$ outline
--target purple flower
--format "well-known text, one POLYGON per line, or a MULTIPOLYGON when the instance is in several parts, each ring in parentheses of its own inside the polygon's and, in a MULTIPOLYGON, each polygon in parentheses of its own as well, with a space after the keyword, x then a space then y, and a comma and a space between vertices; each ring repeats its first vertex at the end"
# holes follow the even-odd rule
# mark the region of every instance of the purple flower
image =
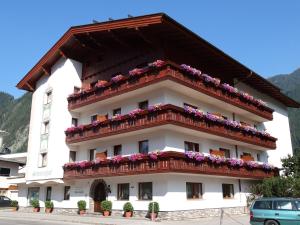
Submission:
POLYGON ((92 126, 96 127, 97 126, 101 123, 97 120, 96 120, 92 122, 92 126))
POLYGON ((188 72, 188 73, 197 77, 200 77, 201 75, 201 71, 194 68, 190 66, 185 64, 181 64, 180 67, 183 71, 188 72))
POLYGON ((194 159, 199 162, 201 162, 205 161, 205 156, 201 153, 196 152, 194 156, 194 159))
POLYGON ((191 151, 187 151, 186 153, 185 151, 185 156, 190 159, 194 159, 195 155, 195 152, 191 151))
POLYGON ((160 154, 161 156, 161 152, 157 151, 156 152, 152 152, 148 153, 149 158, 153 160, 157 160, 159 156, 160 154))
POLYGON ((238 93, 238 89, 233 87, 230 85, 226 83, 223 83, 221 86, 222 89, 229 92, 230 93, 238 94, 236 93, 238 93))
POLYGON ((145 71, 146 73, 146 69, 144 68, 136 68, 134 69, 130 71, 129 70, 129 74, 131 77, 143 74, 145 71))
POLYGON ((139 153, 135 154, 133 154, 128 157, 130 161, 134 162, 139 160, 143 159, 143 154, 139 153))
POLYGON ((263 170, 270 171, 273 169, 273 165, 272 167, 271 165, 267 163, 263 163, 261 166, 263 170))
POLYGON ((259 166, 260 165, 256 162, 252 161, 245 161, 244 164, 247 168, 252 169, 258 168, 259 166))
POLYGON ((240 159, 228 159, 227 162, 229 166, 234 167, 242 167, 244 165, 244 161, 240 159))

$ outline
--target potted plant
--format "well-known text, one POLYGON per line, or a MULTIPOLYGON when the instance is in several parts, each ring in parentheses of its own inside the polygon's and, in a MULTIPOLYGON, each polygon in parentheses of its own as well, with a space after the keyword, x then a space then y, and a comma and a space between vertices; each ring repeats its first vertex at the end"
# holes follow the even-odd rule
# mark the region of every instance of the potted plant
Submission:
POLYGON ((105 216, 109 216, 111 212, 112 208, 112 202, 110 201, 104 200, 106 201, 102 201, 101 203, 101 207, 103 211, 103 215, 105 216))
POLYGON ((11 202, 11 206, 13 209, 13 211, 17 211, 19 206, 18 205, 18 201, 14 200, 12 201, 11 202))
POLYGON ((130 202, 126 202, 123 207, 124 212, 125 216, 125 217, 129 218, 127 217, 132 217, 134 209, 131 203, 130 202))
POLYGON ((81 200, 77 202, 79 213, 80 215, 84 215, 86 211, 86 201, 82 200, 81 200))
POLYGON ((37 199, 32 199, 30 202, 30 204, 33 208, 33 212, 39 212, 40 210, 39 200, 37 199))
POLYGON ((150 216, 151 220, 155 220, 155 218, 156 218, 159 211, 159 204, 156 202, 150 202, 148 208, 148 212, 150 216))
POLYGON ((52 213, 54 206, 53 202, 51 201, 45 201, 45 212, 48 213, 52 213))

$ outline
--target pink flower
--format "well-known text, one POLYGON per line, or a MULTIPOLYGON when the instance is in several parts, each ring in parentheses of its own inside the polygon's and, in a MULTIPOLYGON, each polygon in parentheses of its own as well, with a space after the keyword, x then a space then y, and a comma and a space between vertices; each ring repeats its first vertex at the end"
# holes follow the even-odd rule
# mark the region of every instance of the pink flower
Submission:
POLYGON ((152 152, 148 153, 149 158, 153 160, 157 160, 159 156, 160 154, 161 156, 161 152, 157 151, 156 152, 152 152))
POLYGON ((145 110, 139 109, 134 109, 136 110, 132 110, 131 113, 130 111, 128 115, 132 118, 134 118, 138 115, 144 111, 145 110))
POLYGON ((123 115, 119 114, 115 114, 117 115, 112 116, 111 120, 114 121, 119 121, 123 119, 123 115))
POLYGON ((100 88, 102 88, 106 86, 108 82, 105 80, 101 80, 97 82, 95 86, 95 87, 100 88))
POLYGON ((122 157, 121 155, 117 155, 117 156, 112 157, 111 161, 115 164, 117 164, 121 162, 123 158, 122 157))
POLYGON ((130 71, 129 70, 129 74, 131 77, 135 76, 140 75, 146 72, 146 69, 144 68, 136 68, 134 69, 130 71))
POLYGON ((113 83, 117 83, 121 81, 125 78, 123 75, 119 74, 120 75, 117 75, 111 78, 111 80, 113 83))
POLYGON ((139 153, 135 153, 137 154, 133 154, 128 157, 130 161, 134 162, 139 160, 143 159, 143 154, 139 153))
POLYGON ((152 105, 148 107, 148 111, 151 112, 158 111, 162 109, 163 105, 164 104, 159 103, 158 104, 152 105))
POLYGON ((166 64, 165 61, 161 60, 157 60, 153 62, 148 64, 149 67, 152 67, 159 68, 165 65, 166 64))

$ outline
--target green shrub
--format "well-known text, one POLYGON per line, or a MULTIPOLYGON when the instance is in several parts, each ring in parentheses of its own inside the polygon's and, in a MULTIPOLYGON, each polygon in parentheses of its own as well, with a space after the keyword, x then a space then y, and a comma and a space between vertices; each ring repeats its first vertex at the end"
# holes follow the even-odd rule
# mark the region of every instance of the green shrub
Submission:
POLYGON ((39 208, 40 207, 39 202, 39 200, 37 199, 33 199, 30 201, 30 205, 34 208, 39 208))
POLYGON ((111 212, 112 208, 112 202, 110 201, 104 200, 106 201, 102 201, 101 204, 101 206, 103 210, 103 211, 107 211, 111 212))
POLYGON ((18 201, 14 200, 12 201, 11 202, 11 207, 18 207, 18 201))
POLYGON ((49 209, 53 209, 54 207, 54 205, 52 201, 45 201, 45 208, 49 209))
POLYGON ((155 212, 153 213, 158 213, 159 211, 159 204, 156 202, 150 202, 148 208, 148 212, 150 213, 155 212))
POLYGON ((126 202, 123 207, 124 212, 133 212, 134 210, 134 209, 131 203, 130 202, 126 202))
POLYGON ((82 200, 81 200, 77 202, 78 208, 80 211, 85 210, 86 210, 86 201, 82 200))

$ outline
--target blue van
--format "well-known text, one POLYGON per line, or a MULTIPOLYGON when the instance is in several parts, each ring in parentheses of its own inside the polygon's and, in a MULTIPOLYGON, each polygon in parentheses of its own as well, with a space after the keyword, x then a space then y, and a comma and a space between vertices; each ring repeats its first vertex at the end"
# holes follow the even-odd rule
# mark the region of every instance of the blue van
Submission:
POLYGON ((300 225, 300 200, 291 198, 262 198, 255 200, 252 204, 250 208, 250 224, 253 225, 300 225))

